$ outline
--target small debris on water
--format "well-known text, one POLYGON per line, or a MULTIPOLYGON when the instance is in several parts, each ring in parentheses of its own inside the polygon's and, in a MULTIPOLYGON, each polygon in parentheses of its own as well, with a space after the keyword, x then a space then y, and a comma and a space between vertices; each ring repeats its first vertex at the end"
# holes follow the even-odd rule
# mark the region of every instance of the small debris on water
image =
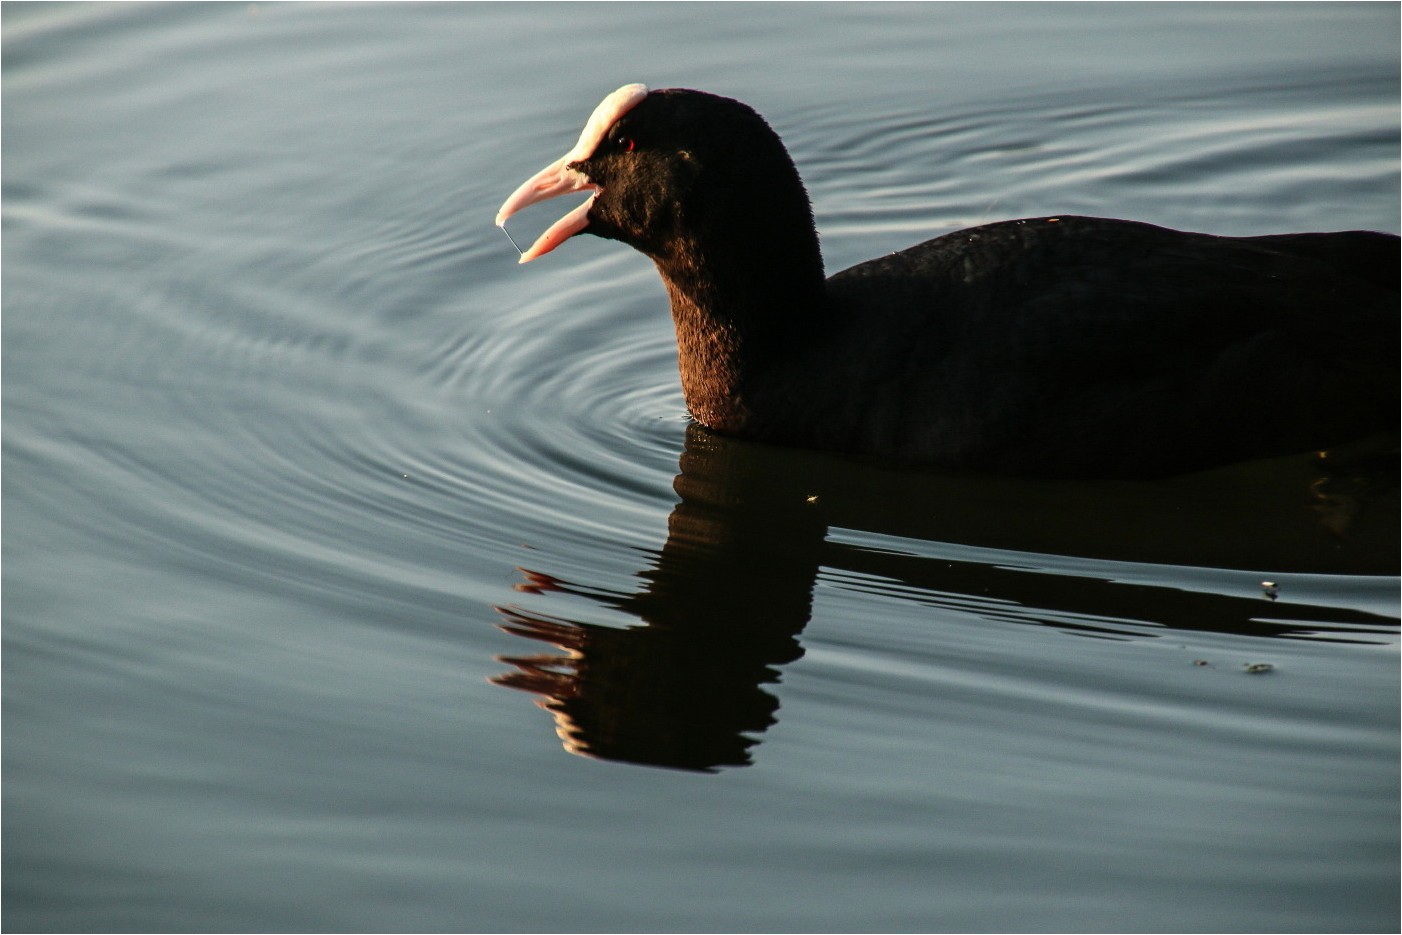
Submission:
POLYGON ((1277 583, 1273 581, 1262 581, 1261 586, 1263 595, 1270 600, 1274 600, 1278 597, 1279 591, 1277 583))
POLYGON ((1199 667, 1205 667, 1211 665, 1208 661, 1204 659, 1194 659, 1192 665, 1199 667))
POLYGON ((1274 667, 1271 663, 1249 663, 1244 666, 1244 671, 1250 674, 1261 674, 1273 671, 1274 667))

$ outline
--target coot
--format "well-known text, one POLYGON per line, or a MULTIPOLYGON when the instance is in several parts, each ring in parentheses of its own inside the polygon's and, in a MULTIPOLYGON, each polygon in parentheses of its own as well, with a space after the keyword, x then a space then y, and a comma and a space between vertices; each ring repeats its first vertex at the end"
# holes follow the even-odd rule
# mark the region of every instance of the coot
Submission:
POLYGON ((737 101, 693 90, 651 90, 637 84, 620 88, 598 104, 573 150, 518 187, 496 215, 498 226, 527 205, 571 192, 593 192, 521 254, 521 263, 539 257, 580 231, 621 241, 653 258, 671 301, 685 399, 693 418, 716 432, 772 443, 860 454, 957 470, 1051 476, 1153 477, 1261 457, 1319 449, 1397 428, 1399 409, 1399 241, 1395 235, 1361 231, 1230 237, 1181 232, 1137 222, 1069 216, 1004 221, 951 233, 825 278, 810 203, 798 173, 779 138, 754 110, 737 101))

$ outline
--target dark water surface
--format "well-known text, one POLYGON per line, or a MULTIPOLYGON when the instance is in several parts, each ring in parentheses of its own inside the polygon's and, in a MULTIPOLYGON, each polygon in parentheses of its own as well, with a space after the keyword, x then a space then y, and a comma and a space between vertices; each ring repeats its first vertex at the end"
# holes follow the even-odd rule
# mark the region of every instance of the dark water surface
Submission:
MULTIPOLYGON (((1398 226, 1398 6, 1392 5, 285 6, 6 5, 3 23, 4 926, 9 930, 709 930, 1398 931, 1398 508, 1393 474, 1302 457, 1156 484, 1053 484, 940 476, 720 440, 687 426, 662 288, 645 258, 586 236, 525 269, 490 220, 517 182, 567 149, 596 101, 623 82, 700 87, 742 98, 763 111, 788 142, 812 192, 830 271, 970 223, 1059 212, 1114 216, 1224 234, 1398 226)), ((523 216, 519 240, 559 212, 523 216)))

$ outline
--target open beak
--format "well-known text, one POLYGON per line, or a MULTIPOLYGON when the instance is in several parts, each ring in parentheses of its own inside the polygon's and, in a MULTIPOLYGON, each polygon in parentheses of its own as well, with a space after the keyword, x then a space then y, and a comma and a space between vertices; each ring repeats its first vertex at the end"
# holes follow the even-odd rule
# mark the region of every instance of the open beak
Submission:
POLYGON ((497 213, 495 223, 504 229, 505 222, 518 211, 532 204, 574 192, 589 190, 595 194, 552 225, 520 256, 519 263, 525 263, 551 251, 570 237, 588 226, 588 214, 601 189, 585 175, 569 166, 592 155, 610 128, 621 116, 646 97, 648 90, 643 84, 634 84, 621 87, 609 95, 598 105, 586 124, 576 145, 565 155, 523 183, 506 200, 497 213))
POLYGON ((588 226, 588 213, 600 189, 582 173, 569 167, 572 155, 567 155, 550 165, 522 184, 503 204, 496 216, 496 226, 504 228, 506 220, 523 208, 535 203, 577 191, 592 190, 595 194, 554 223, 520 256, 519 263, 525 263, 553 250, 571 236, 588 226))

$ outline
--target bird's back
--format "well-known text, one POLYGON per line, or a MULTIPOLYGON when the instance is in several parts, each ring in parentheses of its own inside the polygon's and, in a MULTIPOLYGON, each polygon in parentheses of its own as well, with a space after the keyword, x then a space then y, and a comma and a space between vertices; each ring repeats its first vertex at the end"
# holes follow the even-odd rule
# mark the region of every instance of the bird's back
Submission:
POLYGON ((1366 232, 1234 238, 1185 233, 1128 221, 1064 217, 1003 222, 950 234, 836 274, 827 287, 845 364, 833 379, 849 384, 826 397, 826 432, 829 447, 862 450, 956 468, 1020 473, 1137 476, 1174 473, 1238 459, 1317 448, 1396 427, 1398 408, 1398 238, 1366 232))

